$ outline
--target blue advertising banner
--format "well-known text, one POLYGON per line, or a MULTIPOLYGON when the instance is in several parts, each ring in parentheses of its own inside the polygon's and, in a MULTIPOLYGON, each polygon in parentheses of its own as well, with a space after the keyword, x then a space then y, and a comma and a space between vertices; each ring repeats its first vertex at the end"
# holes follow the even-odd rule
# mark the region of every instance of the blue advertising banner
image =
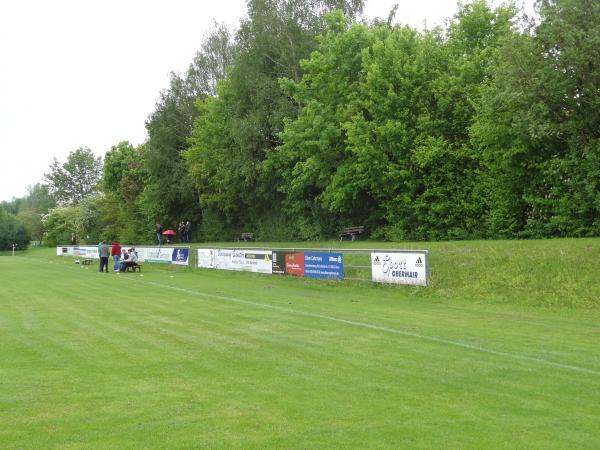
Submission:
POLYGON ((172 256, 171 259, 171 263, 177 265, 188 265, 189 263, 189 248, 173 248, 172 256))
POLYGON ((314 278, 343 279, 344 275, 343 270, 343 259, 341 253, 324 253, 306 252, 304 255, 304 276, 314 278))

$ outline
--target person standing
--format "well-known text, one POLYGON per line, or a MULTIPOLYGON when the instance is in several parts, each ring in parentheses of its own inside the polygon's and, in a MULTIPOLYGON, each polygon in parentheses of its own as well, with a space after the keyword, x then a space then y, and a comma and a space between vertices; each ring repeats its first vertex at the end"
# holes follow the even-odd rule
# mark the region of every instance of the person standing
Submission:
POLYGON ((162 225, 158 222, 156 224, 156 235, 157 243, 160 247, 161 243, 161 237, 163 230, 163 229, 162 225))
POLYGON ((103 272, 103 268, 105 268, 105 270, 108 274, 108 264, 109 254, 110 252, 109 247, 106 243, 106 240, 102 240, 100 246, 100 272, 103 272))
POLYGON ((191 233, 191 224, 189 220, 185 222, 184 230, 185 242, 188 243, 190 243, 191 233))
POLYGON ((184 232, 185 226, 183 221, 181 221, 178 226, 178 233, 180 240, 181 244, 185 242, 185 230, 184 232))
POLYGON ((112 241, 111 253, 114 264, 113 268, 115 272, 118 272, 120 268, 120 262, 121 250, 122 252, 121 246, 118 240, 116 239, 112 241))

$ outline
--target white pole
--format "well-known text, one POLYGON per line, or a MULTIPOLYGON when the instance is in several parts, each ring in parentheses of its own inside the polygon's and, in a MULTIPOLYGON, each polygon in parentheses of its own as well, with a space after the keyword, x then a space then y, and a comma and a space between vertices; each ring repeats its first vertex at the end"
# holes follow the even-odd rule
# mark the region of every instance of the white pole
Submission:
POLYGON ((12 250, 12 255, 14 258, 15 254, 15 250, 16 244, 13 243, 12 250))

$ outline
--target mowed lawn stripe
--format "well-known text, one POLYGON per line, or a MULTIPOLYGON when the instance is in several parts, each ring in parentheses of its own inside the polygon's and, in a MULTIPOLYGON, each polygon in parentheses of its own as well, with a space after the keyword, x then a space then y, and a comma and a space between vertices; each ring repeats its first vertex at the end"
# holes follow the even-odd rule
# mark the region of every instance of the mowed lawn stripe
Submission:
MULTIPOLYGON (((313 317, 344 322, 351 325, 367 327, 386 332, 393 332, 415 337, 434 340, 451 345, 457 345, 478 350, 496 352, 504 356, 504 352, 483 348, 473 345, 461 342, 457 342, 446 339, 438 338, 434 336, 428 336, 403 330, 392 329, 372 324, 361 322, 357 322, 345 319, 341 319, 334 317, 326 316, 316 313, 309 313, 286 309, 282 312, 307 314, 313 317)), ((515 354, 506 354, 509 356, 529 358, 533 361, 537 361, 546 362, 546 360, 515 354)), ((575 370, 579 369, 586 370, 594 374, 598 372, 596 370, 573 366, 575 370)), ((568 364, 554 363, 558 366, 565 365, 563 366, 570 367, 568 364)), ((108 307, 114 303, 108 301, 104 307, 108 307)), ((213 294, 199 293, 199 295, 210 296, 213 294)), ((180 289, 174 286, 169 286, 170 289, 180 289)), ((170 306, 165 306, 165 313, 170 306)), ((261 304, 256 304, 253 306, 264 306, 261 304)), ((245 300, 235 299, 242 302, 245 300)), ((107 294, 108 297, 114 294, 107 294)), ((213 296, 218 299, 220 296, 213 296)), ((270 307, 268 304, 263 307, 270 307)), ((191 290, 189 293, 196 292, 191 290)), ((118 308, 123 307, 119 304, 118 308)), ((156 302, 153 306, 156 307, 156 302)), ((554 362, 548 362, 552 364, 554 362)))
MULTIPOLYGON (((47 292, 13 299, 1 294, 2 334, 22 334, 34 349, 33 356, 19 359, 20 346, 11 341, 0 354, 15 367, 1 369, 7 390, 0 397, 13 405, 0 435, 10 448, 30 447, 40 443, 56 447, 98 447, 337 448, 456 447, 467 448, 524 446, 534 442, 541 448, 560 448, 571 442, 590 447, 596 437, 597 376, 580 375, 575 384, 572 374, 459 348, 313 317, 216 299, 200 301, 194 294, 145 285, 146 278, 167 284, 171 272, 149 271, 141 282, 58 265, 48 268, 49 276, 21 281, 24 290, 47 292), (54 295, 61 290, 84 290, 90 294, 54 295), (20 401, 18 391, 28 391, 27 401, 20 401), (55 284, 53 288, 35 286, 50 281, 55 284)), ((259 291, 262 279, 237 277, 250 287, 248 297, 277 305, 282 301, 259 291)), ((301 305, 319 315, 323 303, 301 305)), ((195 274, 180 274, 175 277, 191 283, 195 274)), ((296 308, 303 295, 290 294, 296 308)), ((229 285, 222 283, 218 289, 228 295, 229 285)), ((267 290, 279 298, 281 287, 267 290)), ((398 304, 399 313, 410 306, 398 304)), ((321 293, 327 300, 328 288, 321 293)))
POLYGON ((455 346, 479 352, 488 353, 505 357, 515 359, 551 366, 556 368, 568 370, 600 376, 600 370, 583 367, 558 361, 554 361, 538 357, 530 356, 520 353, 512 353, 493 349, 464 342, 426 335, 416 332, 383 326, 371 323, 345 319, 312 312, 298 310, 290 308, 232 297, 213 294, 192 289, 185 288, 149 281, 135 281, 138 283, 145 283, 163 289, 173 290, 185 294, 195 295, 199 297, 237 303, 248 306, 279 311, 285 314, 301 315, 313 318, 341 323, 355 327, 360 327, 387 333, 391 333, 414 338, 436 342, 442 344, 455 346))

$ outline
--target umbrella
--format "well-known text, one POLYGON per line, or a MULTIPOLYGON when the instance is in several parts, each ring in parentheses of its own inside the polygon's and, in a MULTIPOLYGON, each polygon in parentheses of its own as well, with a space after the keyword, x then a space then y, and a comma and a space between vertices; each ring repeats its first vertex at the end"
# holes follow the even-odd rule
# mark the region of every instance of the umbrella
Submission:
POLYGON ((170 229, 165 231, 161 234, 166 235, 176 235, 176 232, 174 230, 170 230, 170 229))

